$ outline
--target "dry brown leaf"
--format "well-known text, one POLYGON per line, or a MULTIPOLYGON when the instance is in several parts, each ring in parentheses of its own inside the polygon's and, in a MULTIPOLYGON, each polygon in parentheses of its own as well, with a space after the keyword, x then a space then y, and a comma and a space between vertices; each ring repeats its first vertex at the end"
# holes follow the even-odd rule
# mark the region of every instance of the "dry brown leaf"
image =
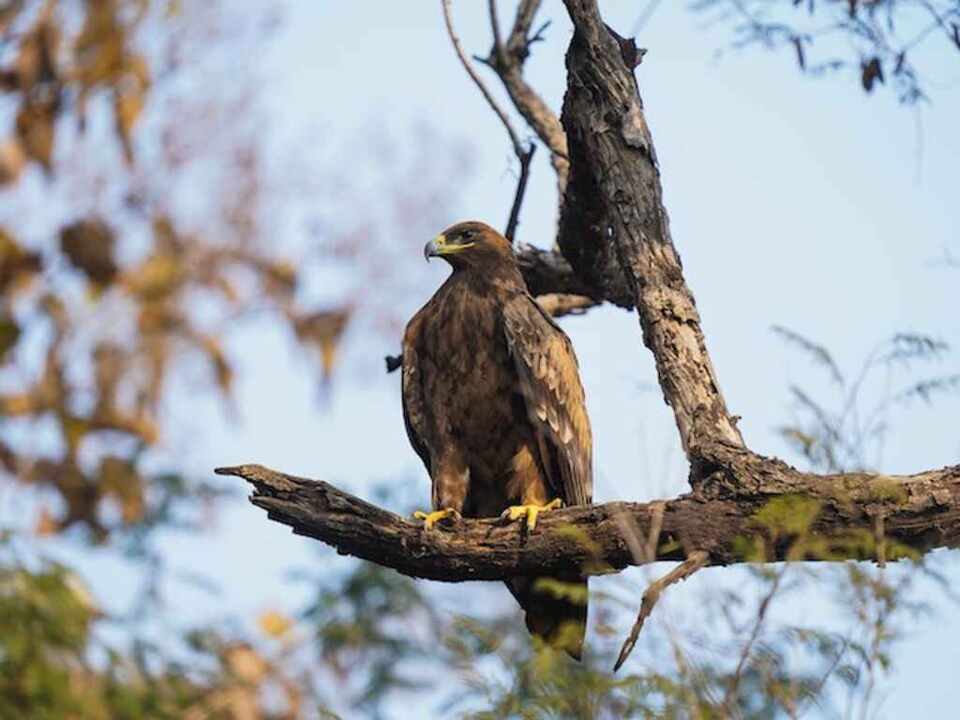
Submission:
POLYGON ((27 156, 39 162, 47 171, 51 171, 54 145, 55 123, 58 106, 58 101, 31 102, 27 101, 21 105, 16 118, 16 131, 21 145, 27 156))
POLYGON ((17 243, 13 236, 0 226, 0 293, 7 295, 11 294, 24 285, 36 274, 42 269, 42 260, 39 254, 26 251, 17 243))
POLYGON ((238 644, 227 648, 223 654, 228 668, 238 679, 251 684, 258 684, 266 675, 269 668, 267 661, 260 656, 252 647, 246 644, 238 644))
POLYGON ((34 526, 34 534, 40 537, 48 537, 57 534, 60 530, 60 524, 56 519, 48 508, 45 506, 41 508, 34 526))
POLYGON ((26 157, 20 144, 14 137, 0 142, 0 186, 15 182, 19 179, 26 162, 26 157))
POLYGON ((97 217, 74 222, 60 230, 60 244, 61 250, 73 266, 83 272, 92 284, 103 287, 112 283, 119 271, 113 256, 115 241, 114 233, 106 223, 97 217))
POLYGON ((351 310, 347 308, 331 311, 323 311, 295 319, 295 329, 298 337, 302 343, 315 346, 319 349, 321 357, 321 368, 324 380, 329 380, 336 365, 338 347, 351 315, 351 310))

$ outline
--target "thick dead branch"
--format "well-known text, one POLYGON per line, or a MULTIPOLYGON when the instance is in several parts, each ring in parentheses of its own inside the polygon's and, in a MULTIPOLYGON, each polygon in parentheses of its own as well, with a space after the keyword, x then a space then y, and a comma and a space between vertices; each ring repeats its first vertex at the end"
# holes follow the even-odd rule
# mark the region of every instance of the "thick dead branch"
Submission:
POLYGON ((267 511, 269 518, 292 527, 295 533, 321 540, 345 554, 369 560, 411 576, 443 581, 496 580, 525 575, 547 575, 576 569, 587 574, 609 573, 646 562, 634 555, 625 536, 621 516, 627 514, 643 537, 662 508, 662 524, 655 560, 683 561, 698 550, 708 553, 707 565, 725 565, 747 561, 797 559, 877 559, 873 517, 882 510, 885 514, 887 562, 908 551, 919 554, 934 548, 960 546, 960 465, 904 477, 857 474, 819 476, 802 473, 777 460, 761 457, 736 446, 719 446, 701 461, 708 472, 691 493, 664 502, 647 504, 620 502, 566 508, 543 514, 535 532, 526 535, 518 524, 503 525, 498 519, 465 519, 452 529, 425 531, 421 523, 386 511, 323 482, 294 477, 256 465, 221 468, 216 473, 244 478, 255 487, 251 502, 267 511), (771 526, 768 514, 757 514, 778 498, 788 503, 804 497, 816 508, 801 548, 787 516, 784 527, 771 526), (749 547, 751 553, 761 548, 764 556, 744 555, 749 547))
POLYGON ((604 25, 594 0, 564 0, 576 30, 567 53, 568 84, 561 119, 567 135, 571 167, 557 241, 577 275, 607 299, 624 306, 637 306, 645 343, 654 355, 665 400, 673 410, 683 446, 689 457, 695 444, 709 438, 742 444, 742 438, 726 406, 707 350, 694 299, 684 280, 680 259, 672 244, 656 158, 633 71, 624 62, 621 46, 604 25))
POLYGON ((688 578, 708 563, 708 553, 701 551, 696 551, 682 563, 664 576, 651 583, 643 595, 640 610, 629 635, 622 646, 614 667, 614 673, 618 670, 628 658, 634 647, 644 623, 651 613, 661 595, 670 585, 675 584, 688 578))

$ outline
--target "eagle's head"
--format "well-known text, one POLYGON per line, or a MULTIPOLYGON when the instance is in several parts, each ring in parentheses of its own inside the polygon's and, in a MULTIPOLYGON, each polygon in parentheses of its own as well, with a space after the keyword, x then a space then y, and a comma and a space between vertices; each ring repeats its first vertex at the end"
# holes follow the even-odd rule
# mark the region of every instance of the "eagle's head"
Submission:
POLYGON ((424 254, 427 259, 431 257, 441 257, 456 269, 492 269, 505 264, 509 267, 513 267, 515 263, 511 243, 498 232, 484 223, 476 221, 469 221, 454 224, 424 246, 424 254))

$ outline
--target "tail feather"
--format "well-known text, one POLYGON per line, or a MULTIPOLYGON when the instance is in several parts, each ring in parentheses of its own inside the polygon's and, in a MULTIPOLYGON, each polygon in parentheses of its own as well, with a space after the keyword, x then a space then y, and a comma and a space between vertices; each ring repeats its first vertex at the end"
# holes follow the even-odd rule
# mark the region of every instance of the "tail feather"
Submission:
POLYGON ((563 650, 576 660, 580 660, 585 636, 588 610, 588 578, 572 574, 558 577, 532 577, 514 578, 506 582, 507 586, 525 612, 526 625, 531 634, 539 638, 552 647, 563 650))

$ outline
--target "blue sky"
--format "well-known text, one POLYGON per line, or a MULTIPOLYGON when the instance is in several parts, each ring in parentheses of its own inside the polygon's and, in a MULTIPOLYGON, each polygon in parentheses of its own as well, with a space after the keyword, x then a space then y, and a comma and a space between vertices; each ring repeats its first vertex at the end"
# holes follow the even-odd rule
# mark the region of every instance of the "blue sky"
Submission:
MULTIPOLYGON (((933 63, 933 102, 916 110, 900 107, 890 92, 867 98, 849 77, 815 80, 798 75, 792 55, 752 50, 716 55, 732 37, 724 27, 708 27, 679 3, 663 3, 638 40, 650 50, 638 74, 659 158, 673 235, 695 297, 723 391, 751 447, 762 453, 788 455, 775 429, 790 417, 788 384, 808 386, 829 404, 837 391, 769 330, 782 324, 825 344, 844 368, 855 368, 877 341, 902 330, 932 333, 960 346, 956 309, 960 270, 945 270, 934 262, 948 247, 960 254, 957 179, 960 64, 933 63)), ((455 201, 433 229, 469 217, 503 225, 515 189, 515 164, 503 130, 469 83, 444 34, 438 3, 370 3, 293 2, 284 25, 264 56, 248 62, 265 78, 269 144, 323 176, 333 148, 371 138, 403 146, 412 129, 425 122, 471 148, 472 171, 441 180, 453 187, 455 201)), ((428 480, 406 441, 400 414, 398 377, 382 375, 379 359, 399 345, 399 335, 353 332, 329 406, 318 408, 312 367, 295 357, 288 338, 265 324, 238 332, 230 348, 239 357, 238 422, 231 422, 212 404, 200 412, 192 398, 173 398, 170 446, 194 473, 206 476, 213 466, 253 461, 364 491, 377 481, 417 483, 426 504, 428 480)), ((596 440, 596 500, 657 498, 685 491, 686 464, 634 316, 612 308, 562 321, 578 348, 596 440)), ((289 567, 330 562, 335 553, 293 536, 239 496, 218 516, 216 533, 202 540, 173 536, 165 540, 176 570, 211 573, 224 587, 219 598, 176 586, 173 597, 198 618, 252 614, 271 607, 295 608, 299 597, 282 579, 289 567)), ((955 706, 954 673, 960 658, 960 617, 932 594, 927 600, 946 608, 937 618, 910 629, 888 683, 884 717, 921 716, 955 706)), ((917 403, 897 409, 882 459, 887 472, 910 472, 959 462, 958 399, 946 397, 932 407, 917 403)), ((541 13, 555 22, 527 65, 527 77, 556 109, 564 88, 563 55, 570 33, 560 2, 549 2, 541 13)), ((556 222, 555 181, 543 149, 536 159, 518 236, 524 241, 550 245, 556 222)), ((468 51, 485 53, 490 41, 482 2, 455 2, 455 19, 468 51)), ((430 296, 447 271, 436 263, 418 268, 413 286, 394 302, 406 317, 430 296)), ((663 606, 681 611, 729 570, 702 573, 670 593, 663 606)), ((95 591, 108 602, 130 592, 105 561, 91 560, 95 591)), ((626 33, 640 14, 641 2, 605 2, 603 8, 608 23, 626 33)), ((301 248, 310 237, 300 218, 284 224, 279 243, 301 248)), ((431 229, 400 227, 398 241, 417 248, 431 229)), ((942 553, 937 565, 960 581, 958 553, 942 553)), ((960 363, 953 354, 929 374, 957 372, 960 363)), ((366 153, 357 174, 377 173, 376 154, 366 153)), ((867 389, 877 397, 887 388, 880 379, 867 389)), ((364 207, 340 207, 345 216, 366 212, 364 207)))

